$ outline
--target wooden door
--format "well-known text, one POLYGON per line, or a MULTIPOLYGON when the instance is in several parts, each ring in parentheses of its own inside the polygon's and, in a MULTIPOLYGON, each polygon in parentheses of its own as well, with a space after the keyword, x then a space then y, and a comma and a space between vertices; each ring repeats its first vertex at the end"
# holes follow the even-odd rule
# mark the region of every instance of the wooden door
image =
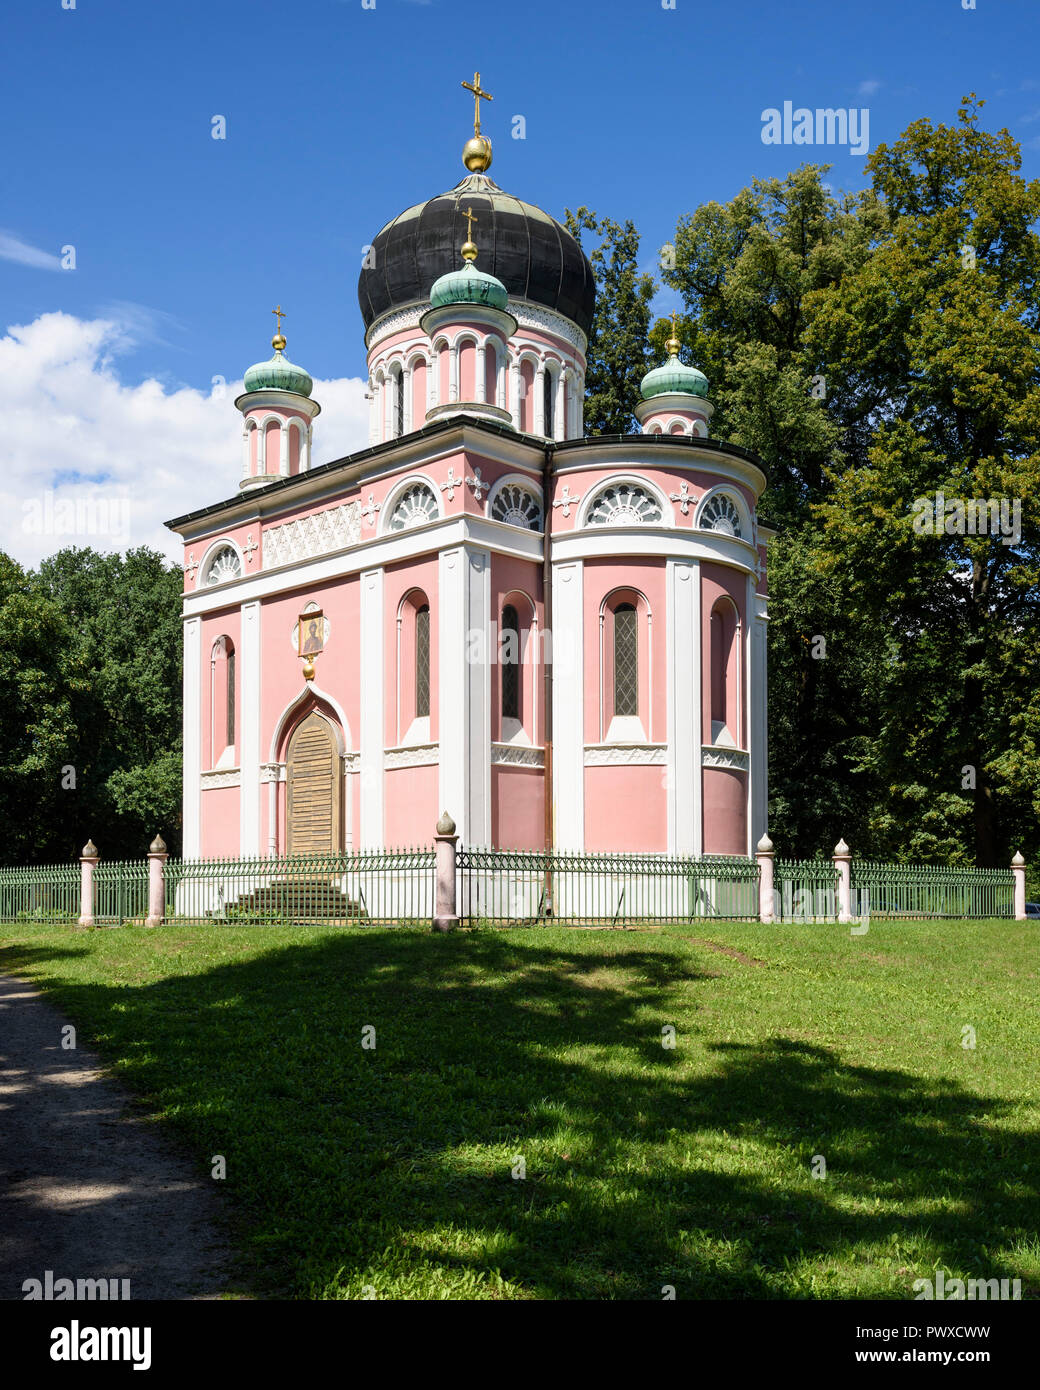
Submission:
POLYGON ((340 849, 340 793, 337 750, 335 740, 327 722, 315 713, 311 713, 296 729, 290 739, 287 755, 287 850, 289 854, 326 854, 340 849))

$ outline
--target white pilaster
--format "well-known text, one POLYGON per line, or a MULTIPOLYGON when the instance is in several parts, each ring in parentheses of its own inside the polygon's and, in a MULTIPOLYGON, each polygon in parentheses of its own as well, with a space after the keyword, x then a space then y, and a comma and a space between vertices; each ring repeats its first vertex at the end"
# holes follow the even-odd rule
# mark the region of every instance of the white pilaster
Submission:
POLYGON ((242 479, 244 480, 248 478, 250 474, 250 432, 248 427, 243 428, 243 449, 242 472, 242 479))
POLYGON ((280 457, 279 462, 280 475, 284 477, 289 475, 289 427, 287 422, 283 421, 279 428, 280 457))
POLYGON ((260 855, 260 750, 261 673, 260 603, 255 601, 241 605, 240 651, 238 665, 238 688, 236 696, 240 711, 240 729, 238 733, 240 777, 240 854, 244 857, 260 855))
POLYGON ((412 414, 413 393, 412 382, 412 367, 410 363, 405 367, 402 380, 404 393, 403 418, 403 433, 409 433, 413 429, 412 414))
POLYGON ((547 435, 549 427, 545 419, 545 378, 546 368, 543 361, 536 370, 534 380, 534 393, 533 432, 537 435, 547 435))
POLYGON ((753 578, 749 577, 750 669, 749 679, 750 697, 749 846, 749 854, 753 853, 760 838, 768 832, 768 739, 767 694, 768 689, 767 652, 768 599, 755 593, 753 578))
POLYGON ((700 701, 694 672, 699 645, 698 619, 699 567, 696 563, 669 559, 667 563, 667 636, 666 670, 667 674, 668 808, 668 848, 671 853, 685 855, 696 854, 697 805, 700 767, 700 701))
POLYGON ((491 844, 490 615, 490 552, 460 547, 442 552, 439 559, 439 610, 437 640, 439 679, 439 740, 440 746, 439 801, 456 821, 460 842, 481 847, 491 844))
POLYGON ((555 439, 562 440, 566 438, 566 392, 564 378, 565 374, 561 372, 557 378, 554 412, 554 418, 552 434, 555 439))
MULTIPOLYGON (((552 641, 553 673, 553 794, 555 805, 555 839, 557 848, 579 850, 584 848, 584 671, 583 562, 553 565, 553 618, 552 641)), ((624 814, 638 814, 638 808, 624 808, 624 814)))
POLYGON ((457 345, 453 344, 449 350, 449 402, 454 403, 459 401, 459 350, 457 345))
POLYGON ((476 361, 475 397, 477 402, 486 402, 486 353, 484 341, 477 344, 476 361))
POLYGON ((187 618, 183 626, 183 857, 188 858, 199 858, 201 838, 201 618, 187 618))
POLYGON ((385 665, 384 636, 384 572, 381 568, 361 572, 360 630, 361 702, 359 750, 361 755, 360 828, 359 843, 361 848, 382 848, 384 835, 385 665))
POLYGON ((510 411, 513 428, 519 432, 520 426, 520 396, 521 382, 520 363, 514 358, 509 364, 509 402, 508 407, 510 411))

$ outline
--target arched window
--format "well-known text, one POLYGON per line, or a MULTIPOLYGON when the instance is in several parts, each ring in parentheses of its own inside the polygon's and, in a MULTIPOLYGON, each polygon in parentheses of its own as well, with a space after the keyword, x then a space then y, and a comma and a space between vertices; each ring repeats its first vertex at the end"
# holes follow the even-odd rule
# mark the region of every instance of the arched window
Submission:
POLYGON ((614 681, 613 704, 615 717, 638 717, 639 703, 638 621, 636 607, 630 603, 620 603, 614 610, 614 644, 613 661, 614 681))
POLYGON ((520 636, 519 616, 514 605, 505 605, 502 616, 500 650, 501 672, 501 718, 520 720, 521 695, 520 636))
POLYGON ((707 696, 710 714, 710 742, 739 747, 740 737, 740 629, 739 616, 732 600, 724 597, 714 604, 710 616, 708 659, 709 664, 707 696))
POLYGON ((389 519, 388 526, 391 531, 400 531, 425 524, 436 517, 438 512, 437 500, 429 487, 421 483, 417 483, 407 489, 400 497, 394 507, 389 519))
POLYGON ((502 486, 495 495, 490 512, 492 519, 525 529, 540 530, 542 520, 540 503, 532 491, 520 485, 510 483, 502 486))
POLYGON ((546 436, 553 436, 553 412, 555 400, 555 395, 554 391, 555 383, 553 375, 547 366, 544 370, 543 388, 544 432, 546 436))
POLYGON ((226 712, 226 745, 234 745, 235 737, 236 652, 232 646, 227 654, 227 689, 226 712))
POLYGON ((415 718, 428 718, 430 713, 430 611, 428 603, 416 609, 415 622, 415 718))
POLYGON ((724 493, 719 493, 710 498, 701 511, 698 523, 700 528, 712 530, 730 536, 741 537, 743 533, 741 523, 740 513, 734 501, 724 493))
POLYGON ((393 432, 395 437, 400 437, 404 432, 404 400, 403 375, 400 367, 393 367, 391 374, 393 396, 392 400, 394 425, 393 432))
POLYGON ((659 502, 645 489, 632 483, 617 483, 604 488, 597 496, 587 511, 585 524, 589 526, 624 526, 659 523, 662 519, 662 509, 659 502))
POLYGON ((206 567, 204 581, 205 585, 214 585, 241 577, 242 571, 241 559, 232 545, 223 545, 214 551, 206 567))
POLYGON ((236 724, 235 713, 236 696, 235 685, 235 649, 232 640, 224 634, 214 640, 211 651, 209 740, 210 744, 209 765, 214 768, 233 765, 236 724))

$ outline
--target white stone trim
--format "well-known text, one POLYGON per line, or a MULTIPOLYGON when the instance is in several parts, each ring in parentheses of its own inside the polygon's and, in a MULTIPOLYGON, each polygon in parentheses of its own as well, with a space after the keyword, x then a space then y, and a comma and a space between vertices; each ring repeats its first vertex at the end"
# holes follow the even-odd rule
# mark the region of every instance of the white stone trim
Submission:
POLYGON ((265 528, 263 532, 263 571, 356 545, 361 540, 361 501, 353 500, 290 521, 265 528))
POLYGON ((573 562, 579 559, 631 557, 678 558, 713 562, 737 569, 746 574, 755 572, 757 555, 754 547, 741 539, 709 531, 695 531, 690 527, 672 528, 655 525, 628 527, 591 527, 578 533, 554 534, 552 545, 553 563, 573 562))
POLYGON ((198 858, 200 853, 201 827, 201 773, 202 625, 200 617, 186 617, 183 626, 183 759, 182 792, 183 854, 185 858, 198 858))
POLYGON ((239 738, 241 779, 239 840, 241 857, 260 855, 260 804, 259 787, 261 730, 262 656, 260 602, 252 601, 242 605, 240 612, 240 658, 237 697, 240 708, 240 725, 239 738))
POLYGON ((747 770, 749 763, 749 753, 744 750, 716 745, 702 745, 702 767, 721 768, 740 770, 747 770))
POLYGON ((668 746, 664 744, 636 743, 604 743, 584 745, 584 766, 622 766, 655 765, 668 766, 668 746))
POLYGON ((766 596, 754 593, 754 581, 749 577, 749 613, 755 615, 749 619, 750 672, 749 679, 750 701, 750 744, 751 754, 749 782, 749 854, 753 854, 760 839, 768 830, 768 633, 768 602, 766 596))
POLYGON ((700 790, 696 751, 701 739, 702 704, 700 688, 700 576, 698 562, 670 559, 666 563, 666 689, 668 769, 668 851, 675 854, 693 854, 697 852, 700 790))
POLYGON ((403 746, 386 750, 384 754, 384 768, 388 770, 413 767, 437 765, 439 761, 439 743, 432 743, 423 745, 403 746))
POLYGON ((242 785, 242 778, 240 769, 236 768, 222 771, 210 770, 201 772, 200 777, 201 790, 205 791, 216 788, 225 788, 238 787, 242 785))
POLYGON ((491 744, 491 765, 505 765, 544 768, 544 748, 538 747, 521 746, 497 741, 491 744))
MULTIPOLYGON (((524 328, 534 328, 558 338, 584 358, 587 351, 587 337, 578 326, 558 312, 526 300, 509 296, 510 315, 518 321, 518 332, 524 328)), ((419 328, 420 320, 431 308, 429 301, 416 301, 411 304, 388 311, 374 320, 365 335, 366 350, 371 351, 377 342, 409 328, 419 328)))

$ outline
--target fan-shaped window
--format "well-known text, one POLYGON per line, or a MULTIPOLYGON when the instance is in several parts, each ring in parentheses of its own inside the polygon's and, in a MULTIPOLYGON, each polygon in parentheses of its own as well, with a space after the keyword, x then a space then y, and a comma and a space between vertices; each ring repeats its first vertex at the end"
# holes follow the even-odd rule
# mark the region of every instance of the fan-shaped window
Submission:
POLYGON ((214 585, 241 577, 242 571, 241 558, 233 547, 229 545, 223 545, 215 552, 208 563, 205 575, 205 584, 214 585))
POLYGON ((416 718, 428 718, 430 713, 430 607, 424 604, 417 609, 415 616, 415 712, 416 718))
POLYGON ((401 496, 394 507, 389 520, 389 530, 400 531, 425 524, 436 517, 438 510, 436 498, 428 486, 424 484, 414 484, 401 496))
POLYGON ((649 492, 635 484, 615 484, 604 489, 596 498, 590 507, 586 519, 586 524, 592 526, 624 526, 656 523, 662 521, 662 509, 659 502, 649 492))
POLYGON ((518 527, 535 530, 541 530, 541 508, 535 496, 524 487, 513 484, 506 484, 497 493, 491 507, 491 515, 493 519, 518 527))
POLYGON ((738 537, 742 536, 742 530, 740 514, 735 504, 730 497, 724 494, 718 494, 708 500, 701 513, 699 521, 700 528, 712 530, 728 535, 738 537))

